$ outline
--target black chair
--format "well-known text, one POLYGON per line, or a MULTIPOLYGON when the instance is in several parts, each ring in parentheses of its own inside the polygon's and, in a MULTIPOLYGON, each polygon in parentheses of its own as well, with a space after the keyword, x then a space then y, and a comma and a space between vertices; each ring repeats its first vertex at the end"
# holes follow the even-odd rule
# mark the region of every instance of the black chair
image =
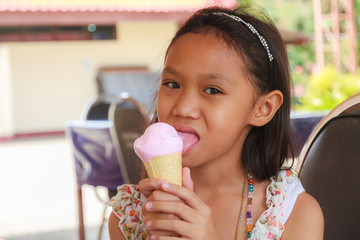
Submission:
POLYGON ((326 116, 322 119, 305 144, 300 154, 300 171, 299 175, 306 191, 317 199, 323 211, 325 220, 325 233, 324 238, 328 240, 343 239, 357 239, 360 234, 360 229, 356 225, 360 212, 360 123, 360 93, 353 96, 340 104, 326 116))
POLYGON ((120 167, 123 178, 125 182, 130 183, 137 184, 142 177, 143 165, 141 159, 136 154, 133 147, 134 142, 145 130, 149 122, 149 115, 145 110, 141 104, 124 92, 112 101, 109 111, 109 120, 113 122, 114 124, 111 130, 117 153, 120 167))
POLYGON ((108 95, 101 95, 91 100, 83 107, 81 115, 81 120, 108 120, 109 110, 111 103, 114 99, 114 96, 108 95))
POLYGON ((130 97, 110 96, 104 95, 92 100, 83 108, 81 120, 77 121, 68 122, 67 127, 67 136, 71 141, 76 173, 77 187, 79 240, 85 240, 85 232, 83 212, 82 186, 85 184, 95 187, 95 194, 100 201, 104 203, 104 209, 98 236, 99 240, 101 239, 103 229, 106 218, 107 205, 109 198, 115 195, 117 186, 126 183, 132 183, 137 184, 140 179, 142 170, 142 164, 137 157, 132 147, 134 140, 143 132, 148 120, 147 116, 140 105, 130 97), (105 187, 108 193, 106 198, 102 197, 98 192, 98 186, 105 187))

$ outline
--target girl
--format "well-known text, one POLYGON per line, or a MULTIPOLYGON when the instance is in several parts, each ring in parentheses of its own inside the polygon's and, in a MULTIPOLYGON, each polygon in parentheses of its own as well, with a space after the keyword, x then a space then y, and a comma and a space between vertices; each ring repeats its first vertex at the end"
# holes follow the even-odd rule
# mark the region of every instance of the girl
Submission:
POLYGON ((167 50, 157 98, 157 120, 174 126, 176 130, 185 133, 183 156, 183 187, 173 185, 158 179, 144 179, 137 185, 124 185, 119 187, 117 195, 109 203, 113 208, 109 221, 110 239, 194 239, 198 240, 225 239, 323 239, 323 218, 321 210, 316 201, 305 192, 297 176, 290 170, 280 170, 287 156, 292 156, 289 122, 290 102, 290 74, 285 48, 278 30, 265 15, 251 14, 247 8, 243 7, 233 10, 218 8, 210 8, 199 10, 180 28, 172 40, 167 50))

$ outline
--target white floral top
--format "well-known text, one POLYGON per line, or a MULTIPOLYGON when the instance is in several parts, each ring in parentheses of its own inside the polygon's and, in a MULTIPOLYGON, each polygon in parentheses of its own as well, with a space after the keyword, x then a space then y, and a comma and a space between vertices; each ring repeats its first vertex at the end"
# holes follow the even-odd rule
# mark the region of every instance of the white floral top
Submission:
MULTIPOLYGON (((258 240, 270 239, 279 240, 284 230, 284 224, 289 216, 298 195, 304 191, 300 182, 296 174, 289 170, 282 170, 276 176, 271 178, 271 182, 266 189, 266 204, 268 208, 260 217, 257 221, 253 230, 251 239, 258 240)), ((137 185, 125 184, 118 187, 118 193, 110 200, 109 205, 113 208, 113 212, 120 218, 119 227, 124 235, 129 240, 149 240, 149 235, 144 223, 143 217, 141 210, 146 199, 139 191, 137 185)))

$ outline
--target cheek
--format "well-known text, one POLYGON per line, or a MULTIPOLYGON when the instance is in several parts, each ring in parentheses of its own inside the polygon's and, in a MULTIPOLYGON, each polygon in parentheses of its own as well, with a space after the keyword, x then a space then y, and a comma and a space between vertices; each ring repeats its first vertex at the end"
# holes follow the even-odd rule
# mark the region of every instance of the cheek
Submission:
POLYGON ((164 98, 160 95, 162 94, 158 94, 157 101, 157 106, 156 104, 157 109, 157 113, 158 115, 159 121, 163 121, 165 120, 165 116, 169 114, 168 113, 170 110, 170 106, 169 102, 164 100, 164 98))
POLYGON ((229 132, 234 131, 238 133, 246 126, 248 125, 251 117, 252 108, 241 104, 235 104, 232 102, 227 103, 229 104, 225 104, 220 107, 216 108, 211 111, 211 114, 206 115, 211 117, 208 119, 213 129, 217 129, 219 131, 224 131, 229 132))
POLYGON ((250 104, 243 101, 241 101, 231 99, 227 101, 217 105, 212 108, 212 114, 213 118, 215 118, 219 121, 227 121, 231 123, 232 122, 236 119, 238 121, 242 121, 249 116, 251 110, 248 104, 250 104))
MULTIPOLYGON (((216 139, 212 144, 212 148, 218 148, 227 149, 235 144, 238 147, 242 145, 244 140, 250 129, 249 120, 249 109, 239 108, 239 105, 236 111, 235 108, 231 111, 218 112, 211 117, 211 125, 208 125, 209 129, 209 138, 216 139)), ((235 151, 238 152, 239 149, 235 151)))

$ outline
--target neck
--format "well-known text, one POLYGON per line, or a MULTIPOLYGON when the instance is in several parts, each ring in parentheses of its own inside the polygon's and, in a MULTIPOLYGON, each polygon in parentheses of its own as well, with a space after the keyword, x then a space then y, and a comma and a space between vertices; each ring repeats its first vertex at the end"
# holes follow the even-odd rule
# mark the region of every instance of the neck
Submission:
POLYGON ((229 191, 234 192, 234 189, 238 189, 240 193, 241 192, 243 184, 245 177, 245 169, 239 160, 234 160, 230 165, 228 159, 221 161, 215 161, 211 164, 207 164, 204 166, 193 168, 191 170, 191 175, 194 182, 195 190, 200 195, 204 194, 208 195, 212 194, 216 194, 220 192, 229 191))

